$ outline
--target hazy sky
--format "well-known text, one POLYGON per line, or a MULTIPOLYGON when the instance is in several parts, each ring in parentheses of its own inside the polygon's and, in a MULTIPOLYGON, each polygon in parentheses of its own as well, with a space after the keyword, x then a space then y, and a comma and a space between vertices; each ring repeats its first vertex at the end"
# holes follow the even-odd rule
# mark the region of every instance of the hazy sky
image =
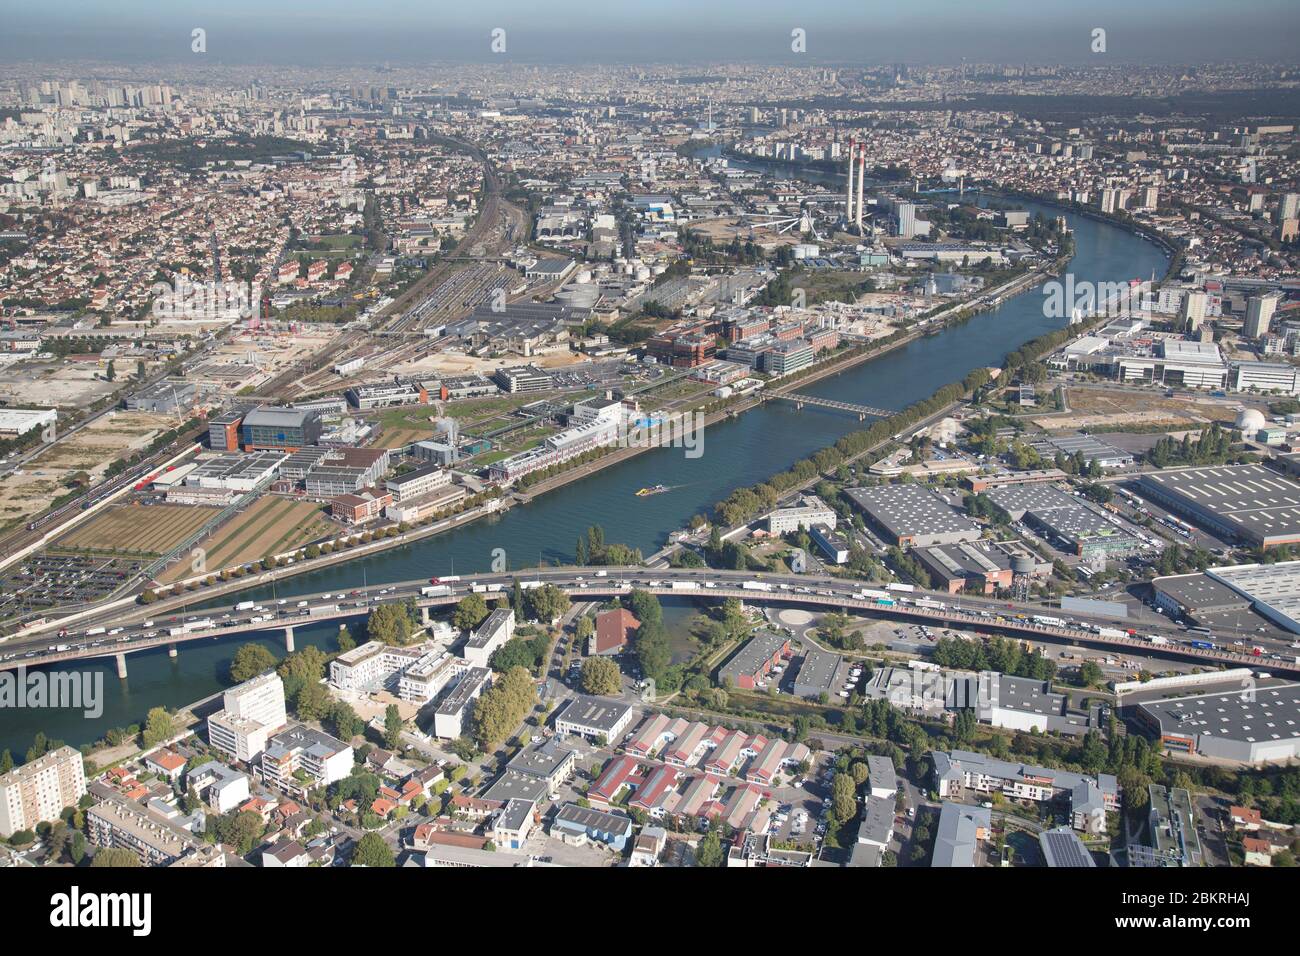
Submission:
POLYGON ((1093 27, 1107 29, 1108 55, 1123 60, 1193 61, 1241 58, 1300 60, 1300 0, 907 0, 518 0, 110 0, 0 0, 0 58, 6 61, 84 56, 167 62, 190 57, 190 31, 197 26, 207 30, 209 57, 221 61, 331 64, 491 59, 489 34, 494 27, 506 30, 507 56, 524 61, 596 62, 734 61, 876 63, 897 61, 954 62, 961 59, 1043 63, 1099 61, 1088 49, 1093 27), (797 27, 807 31, 807 56, 792 55, 790 34, 797 27))

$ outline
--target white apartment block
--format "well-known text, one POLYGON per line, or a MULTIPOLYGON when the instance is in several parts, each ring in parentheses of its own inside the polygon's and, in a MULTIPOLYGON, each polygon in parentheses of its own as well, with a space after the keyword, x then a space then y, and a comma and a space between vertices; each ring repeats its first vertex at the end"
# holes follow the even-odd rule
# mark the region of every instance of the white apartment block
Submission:
POLYGON ((490 684, 491 672, 485 667, 470 667, 461 677, 458 682, 436 707, 434 719, 434 735, 441 739, 454 739, 462 735, 468 728, 468 719, 474 702, 490 684))
POLYGON ((385 480, 386 489, 393 494, 394 501, 400 503, 410 501, 451 483, 452 475, 450 471, 435 465, 427 465, 404 474, 385 480))
POLYGON ((86 811, 87 828, 92 843, 99 847, 127 849, 136 854, 144 866, 166 866, 175 862, 192 849, 192 845, 183 838, 177 830, 139 810, 109 799, 86 811))
POLYGON ((265 750, 269 737, 287 724, 287 715, 282 680, 273 672, 268 672, 243 683, 225 692, 223 709, 208 717, 209 743, 234 759, 249 763, 265 750))
POLYGON ((768 515, 768 530, 770 534, 781 535, 801 529, 806 530, 817 524, 824 524, 833 530, 836 526, 837 517, 836 512, 815 496, 809 496, 804 498, 799 506, 784 508, 775 510, 768 515))
POLYGON ((471 633, 462 652, 464 659, 474 666, 487 668, 493 652, 513 637, 516 623, 513 609, 506 608, 494 610, 475 631, 471 633))
POLYGON ((465 672, 471 665, 465 660, 445 651, 432 650, 401 672, 398 687, 398 696, 405 701, 422 704, 432 700, 449 683, 465 672))
POLYGON ((56 820, 64 808, 76 804, 87 792, 83 760, 79 752, 65 745, 0 776, 0 836, 7 837, 18 831, 33 830, 38 823, 56 820))
POLYGON ((397 647, 374 641, 370 641, 338 656, 331 662, 329 684, 337 690, 349 694, 361 694, 380 689, 389 685, 409 668, 414 666, 430 653, 430 648, 425 644, 397 647))

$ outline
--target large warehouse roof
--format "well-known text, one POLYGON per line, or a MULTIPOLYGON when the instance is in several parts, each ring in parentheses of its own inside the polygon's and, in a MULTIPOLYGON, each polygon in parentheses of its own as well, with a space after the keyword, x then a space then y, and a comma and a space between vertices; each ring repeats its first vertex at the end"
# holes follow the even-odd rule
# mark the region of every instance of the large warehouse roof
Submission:
POLYGON ((1251 687, 1149 702, 1140 705, 1159 727, 1162 735, 1184 737, 1206 737, 1249 743, 1262 743, 1300 739, 1300 684, 1290 683, 1275 686, 1251 687))
POLYGON ((1220 528, 1245 540, 1264 546, 1300 541, 1300 484, 1261 465, 1243 465, 1163 471, 1143 475, 1140 483, 1143 490, 1159 500, 1211 527, 1220 528))
POLYGON ((1267 565, 1242 565, 1207 569, 1207 575, 1253 602, 1256 610, 1293 632, 1300 632, 1300 561, 1290 561, 1267 565))
POLYGON ((930 490, 914 483, 849 489, 846 494, 878 523, 897 538, 925 538, 941 536, 957 540, 976 540, 981 532, 976 524, 956 511, 930 490))

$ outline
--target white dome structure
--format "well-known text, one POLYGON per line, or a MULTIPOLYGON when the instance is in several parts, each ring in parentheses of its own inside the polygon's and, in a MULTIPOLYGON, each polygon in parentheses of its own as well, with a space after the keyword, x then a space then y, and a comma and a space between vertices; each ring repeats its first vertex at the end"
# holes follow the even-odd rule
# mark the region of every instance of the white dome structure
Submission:
POLYGON ((1239 413, 1236 419, 1235 426, 1246 436, 1252 436, 1267 425, 1265 417, 1258 409, 1246 408, 1239 413))

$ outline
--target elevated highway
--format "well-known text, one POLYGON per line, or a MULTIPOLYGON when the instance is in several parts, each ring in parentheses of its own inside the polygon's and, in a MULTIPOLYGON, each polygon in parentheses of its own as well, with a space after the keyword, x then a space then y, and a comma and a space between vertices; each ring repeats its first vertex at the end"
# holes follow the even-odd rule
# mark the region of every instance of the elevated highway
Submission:
POLYGON ((1061 612, 985 598, 920 591, 890 593, 888 603, 863 591, 877 589, 861 582, 832 577, 693 569, 652 569, 641 567, 579 567, 538 569, 441 579, 437 586, 424 579, 342 592, 336 591, 196 611, 186 614, 151 617, 147 608, 134 608, 118 616, 115 622, 64 635, 20 637, 0 645, 0 670, 110 657, 117 659, 119 675, 126 675, 126 654, 164 647, 174 654, 184 643, 280 631, 285 635, 286 649, 292 651, 295 628, 365 616, 377 605, 410 601, 427 616, 428 609, 454 604, 472 592, 489 599, 510 594, 516 578, 525 590, 551 583, 576 600, 620 596, 638 588, 657 595, 717 599, 735 597, 752 604, 778 604, 838 610, 1040 640, 1078 644, 1214 665, 1257 667, 1300 675, 1300 665, 1282 644, 1269 645, 1273 655, 1258 656, 1218 644, 1212 649, 1191 647, 1187 633, 1175 625, 1145 626, 1143 635, 1117 636, 1098 634, 1096 628, 1115 629, 1115 621, 1079 615, 1062 619, 1061 612), (1054 618, 1064 623, 1044 623, 1043 618, 1054 618))

